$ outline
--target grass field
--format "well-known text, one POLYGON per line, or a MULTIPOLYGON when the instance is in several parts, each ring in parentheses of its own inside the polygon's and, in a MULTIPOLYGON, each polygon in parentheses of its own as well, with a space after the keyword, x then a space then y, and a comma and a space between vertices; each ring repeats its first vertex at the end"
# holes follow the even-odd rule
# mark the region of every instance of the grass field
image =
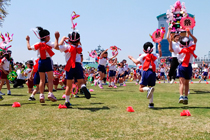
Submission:
MULTIPOLYGON (((99 139, 120 139, 118 140, 143 139, 210 139, 210 86, 207 84, 190 84, 191 93, 189 96, 189 103, 187 107, 182 104, 178 104, 179 93, 178 92, 178 84, 156 84, 154 96, 155 109, 148 109, 149 100, 146 99, 146 93, 140 93, 138 90, 138 86, 133 83, 129 83, 126 87, 120 87, 116 89, 111 89, 107 87, 102 90, 97 87, 87 87, 95 89, 92 93, 92 97, 89 101, 81 95, 80 98, 72 98, 70 102, 74 105, 72 109, 58 109, 58 105, 64 103, 64 99, 61 98, 64 91, 58 91, 54 93, 59 101, 55 102, 51 102, 47 100, 44 105, 39 103, 39 95, 36 96, 37 101, 28 101, 28 97, 29 95, 26 88, 20 89, 12 89, 12 96, 4 95, 4 100, 0 102, 0 129, 1 135, 0 139, 13 139, 17 140, 30 139, 49 139, 53 140, 68 139, 78 140, 99 139), (180 112, 187 109, 190 111, 192 116, 190 117, 181 117, 180 112), (12 104, 17 101, 23 105, 19 108, 12 108, 12 104), (126 111, 127 106, 132 106, 136 112, 131 113, 126 111)), ((1 91, 6 92, 6 88, 1 91)))

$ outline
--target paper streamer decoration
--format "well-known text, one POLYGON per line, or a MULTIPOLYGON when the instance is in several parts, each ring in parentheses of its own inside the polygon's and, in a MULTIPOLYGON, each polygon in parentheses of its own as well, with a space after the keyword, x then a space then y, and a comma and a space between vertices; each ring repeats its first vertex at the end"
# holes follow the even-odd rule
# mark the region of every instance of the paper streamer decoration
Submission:
POLYGON ((77 23, 74 24, 73 20, 74 20, 79 17, 81 16, 77 14, 75 14, 77 13, 73 11, 71 15, 71 16, 72 29, 73 29, 74 31, 77 25, 77 23))

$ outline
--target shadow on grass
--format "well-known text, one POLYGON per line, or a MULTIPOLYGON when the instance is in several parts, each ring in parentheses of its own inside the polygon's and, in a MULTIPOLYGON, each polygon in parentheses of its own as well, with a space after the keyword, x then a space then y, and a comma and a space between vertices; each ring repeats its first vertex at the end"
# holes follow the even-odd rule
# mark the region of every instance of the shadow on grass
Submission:
POLYGON ((56 100, 60 101, 65 100, 65 98, 59 98, 56 100))
POLYGON ((93 105, 100 104, 105 104, 103 103, 99 103, 101 102, 97 103, 89 103, 93 105))
POLYGON ((195 92, 196 93, 189 93, 192 94, 210 94, 210 91, 202 90, 191 90, 195 92))
POLYGON ((31 102, 29 103, 21 103, 21 105, 25 105, 32 104, 36 104, 36 102, 31 102))
MULTIPOLYGON (((59 104, 40 104, 43 106, 59 106, 59 104)), ((79 106, 79 104, 73 104, 70 106, 79 106)))
MULTIPOLYGON (((20 103, 22 107, 22 105, 34 104, 37 104, 34 102, 35 103, 30 102, 32 103, 20 103)), ((0 106, 12 106, 14 104, 0 104, 0 106)))
POLYGON ((124 90, 119 90, 115 89, 117 90, 111 89, 103 89, 103 91, 108 91, 119 92, 126 91, 124 90))
POLYGON ((9 96, 26 96, 28 95, 16 94, 12 94, 12 95, 9 96))
POLYGON ((0 104, 0 106, 12 106, 14 104, 0 104))
POLYGON ((154 107, 153 110, 157 110, 170 109, 210 109, 210 107, 191 107, 187 106, 183 106, 181 107, 154 107))
MULTIPOLYGON (((80 97, 76 97, 79 98, 87 98, 84 96, 78 96, 80 97)), ((92 96, 91 96, 91 98, 97 98, 92 96)), ((91 93, 91 95, 92 95, 92 94, 91 93)))
POLYGON ((101 110, 110 110, 110 108, 106 106, 101 107, 103 108, 98 107, 96 108, 91 107, 89 108, 77 108, 80 110, 88 110, 92 112, 95 112, 101 110))

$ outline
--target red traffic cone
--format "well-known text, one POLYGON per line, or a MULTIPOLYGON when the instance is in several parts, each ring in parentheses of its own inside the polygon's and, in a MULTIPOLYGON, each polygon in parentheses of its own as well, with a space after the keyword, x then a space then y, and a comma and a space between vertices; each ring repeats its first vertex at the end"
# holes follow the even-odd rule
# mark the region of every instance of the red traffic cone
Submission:
POLYGON ((65 105, 59 104, 58 108, 60 109, 65 108, 67 108, 65 105))
POLYGON ((133 110, 132 106, 129 106, 129 108, 128 106, 126 110, 129 112, 134 112, 134 108, 133 110))
POLYGON ((160 81, 159 83, 161 83, 160 81))
POLYGON ((191 112, 190 114, 189 110, 185 110, 186 114, 186 116, 191 116, 191 112))
POLYGON ((178 82, 173 82, 176 84, 178 82))
POLYGON ((209 84, 207 81, 206 84, 209 84))
POLYGON ((21 104, 18 102, 14 102, 12 106, 13 107, 21 107, 21 104))
POLYGON ((180 116, 186 116, 186 113, 184 109, 180 114, 180 116))
POLYGON ((190 114, 189 110, 183 110, 180 114, 180 116, 191 116, 191 112, 190 114))
POLYGON ((190 83, 193 84, 193 82, 190 83))

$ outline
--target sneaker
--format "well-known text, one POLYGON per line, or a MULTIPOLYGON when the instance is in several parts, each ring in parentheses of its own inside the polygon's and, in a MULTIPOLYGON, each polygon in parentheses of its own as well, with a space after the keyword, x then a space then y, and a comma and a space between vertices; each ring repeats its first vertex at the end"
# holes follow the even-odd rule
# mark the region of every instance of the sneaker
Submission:
POLYGON ((54 89, 53 88, 53 92, 56 92, 58 90, 54 89))
POLYGON ((183 104, 187 105, 188 103, 188 98, 189 97, 185 96, 183 102, 183 104))
POLYGON ((112 85, 107 86, 110 87, 112 87, 112 85))
POLYGON ((184 99, 182 95, 179 99, 179 103, 183 103, 183 101, 184 99))
POLYGON ((175 80, 173 78, 170 82, 170 84, 173 84, 175 80))
POLYGON ((99 84, 99 86, 98 84, 99 88, 103 89, 103 86, 99 84))
POLYGON ((19 86, 19 88, 24 88, 24 85, 20 85, 22 86, 19 86))
POLYGON ((45 98, 44 94, 40 94, 40 103, 45 103, 45 98))
POLYGON ((72 108, 71 105, 71 103, 69 102, 65 102, 65 106, 68 108, 72 108))
POLYGON ((54 93, 48 93, 48 99, 52 101, 53 102, 57 101, 56 97, 52 94, 54 93))
POLYGON ((7 95, 11 95, 11 92, 10 89, 7 93, 7 95))
POLYGON ((74 98, 79 98, 79 96, 78 95, 74 95, 74 98))
POLYGON ((152 88, 151 86, 147 92, 147 99, 150 99, 152 97, 154 90, 153 86, 152 88))
POLYGON ((149 103, 148 108, 153 109, 154 107, 154 103, 149 103))
POLYGON ((4 99, 1 95, 0 97, 0 101, 4 100, 4 99))
POLYGON ((188 94, 190 94, 190 88, 188 91, 188 94))
POLYGON ((85 95, 86 99, 90 99, 91 97, 91 95, 87 88, 85 86, 81 88, 81 89, 85 95))
POLYGON ((0 91, 0 96, 5 95, 5 94, 0 91))
POLYGON ((123 86, 122 82, 119 86, 123 86))
POLYGON ((94 82, 94 86, 97 86, 97 82, 94 82))
POLYGON ((28 101, 29 100, 30 101, 34 101, 37 100, 33 97, 29 97, 28 101))

